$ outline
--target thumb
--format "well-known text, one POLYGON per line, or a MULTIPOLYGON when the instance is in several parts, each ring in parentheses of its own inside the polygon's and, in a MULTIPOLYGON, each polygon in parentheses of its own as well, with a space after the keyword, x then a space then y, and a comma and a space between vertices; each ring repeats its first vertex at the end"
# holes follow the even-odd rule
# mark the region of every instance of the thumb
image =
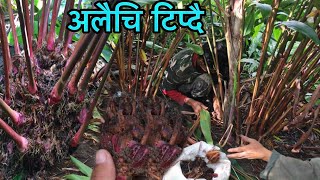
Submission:
POLYGON ((116 172, 114 163, 112 157, 108 151, 104 150, 98 150, 96 154, 96 160, 95 162, 96 164, 93 170, 92 177, 91 175, 91 180, 115 180, 116 178, 116 172))

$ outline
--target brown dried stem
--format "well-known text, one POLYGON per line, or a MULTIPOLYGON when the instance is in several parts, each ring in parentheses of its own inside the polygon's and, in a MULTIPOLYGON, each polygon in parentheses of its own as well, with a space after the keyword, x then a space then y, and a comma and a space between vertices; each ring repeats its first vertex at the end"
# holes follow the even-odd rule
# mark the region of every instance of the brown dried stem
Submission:
POLYGON ((273 29, 276 17, 280 3, 281 0, 273 0, 272 6, 273 8, 270 17, 269 17, 265 32, 264 33, 263 41, 263 45, 259 62, 260 62, 257 73, 256 78, 255 84, 252 97, 252 103, 251 103, 248 117, 246 121, 247 126, 246 135, 248 134, 250 127, 251 124, 253 120, 252 118, 253 116, 254 109, 256 102, 256 97, 258 97, 258 89, 260 85, 260 78, 262 74, 264 64, 266 57, 267 50, 271 35, 272 35, 272 29, 273 29))

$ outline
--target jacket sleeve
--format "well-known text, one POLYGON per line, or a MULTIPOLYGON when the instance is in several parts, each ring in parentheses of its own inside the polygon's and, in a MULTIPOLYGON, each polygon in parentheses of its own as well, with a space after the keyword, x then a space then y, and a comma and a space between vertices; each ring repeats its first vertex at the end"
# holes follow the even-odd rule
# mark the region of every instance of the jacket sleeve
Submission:
POLYGON ((181 105, 183 105, 185 102, 184 101, 186 97, 186 96, 179 92, 180 91, 175 90, 171 90, 167 91, 168 90, 162 90, 163 94, 164 94, 169 97, 173 100, 175 101, 181 105))
POLYGON ((277 180, 288 180, 286 179, 295 180, 302 180, 300 179, 307 180, 320 180, 320 158, 314 158, 310 160, 304 161, 297 159, 289 157, 284 156, 277 152, 278 151, 273 150, 269 161, 265 169, 261 172, 260 177, 264 179, 277 180))

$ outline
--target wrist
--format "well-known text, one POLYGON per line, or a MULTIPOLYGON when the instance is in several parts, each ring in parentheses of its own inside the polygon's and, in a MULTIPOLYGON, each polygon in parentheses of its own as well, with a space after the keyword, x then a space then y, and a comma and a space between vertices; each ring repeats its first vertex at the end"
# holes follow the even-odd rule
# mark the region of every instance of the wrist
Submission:
POLYGON ((272 154, 272 151, 268 150, 269 149, 264 149, 265 153, 264 151, 264 155, 262 159, 263 160, 267 162, 269 161, 272 154))
POLYGON ((192 101, 192 99, 188 97, 187 96, 184 100, 184 103, 190 105, 192 101))

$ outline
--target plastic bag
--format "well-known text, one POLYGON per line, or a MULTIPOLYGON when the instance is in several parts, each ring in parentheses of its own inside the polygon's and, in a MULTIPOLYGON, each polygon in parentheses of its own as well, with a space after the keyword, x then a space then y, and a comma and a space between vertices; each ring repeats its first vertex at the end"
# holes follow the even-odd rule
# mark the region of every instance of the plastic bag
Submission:
MULTIPOLYGON (((219 175, 217 177, 213 177, 212 180, 228 180, 230 175, 231 167, 231 163, 224 152, 220 152, 220 158, 218 162, 213 164, 209 163, 208 164, 208 159, 206 157, 206 153, 211 150, 220 150, 220 148, 216 146, 210 145, 205 142, 202 141, 185 148, 184 148, 182 153, 171 168, 168 169, 163 178, 163 180, 187 180, 187 179, 183 174, 180 166, 180 162, 182 161, 195 160, 196 157, 200 157, 203 158, 209 168, 213 169, 215 173, 215 174, 219 175)), ((199 179, 196 180, 206 180, 201 178, 199 179)))

